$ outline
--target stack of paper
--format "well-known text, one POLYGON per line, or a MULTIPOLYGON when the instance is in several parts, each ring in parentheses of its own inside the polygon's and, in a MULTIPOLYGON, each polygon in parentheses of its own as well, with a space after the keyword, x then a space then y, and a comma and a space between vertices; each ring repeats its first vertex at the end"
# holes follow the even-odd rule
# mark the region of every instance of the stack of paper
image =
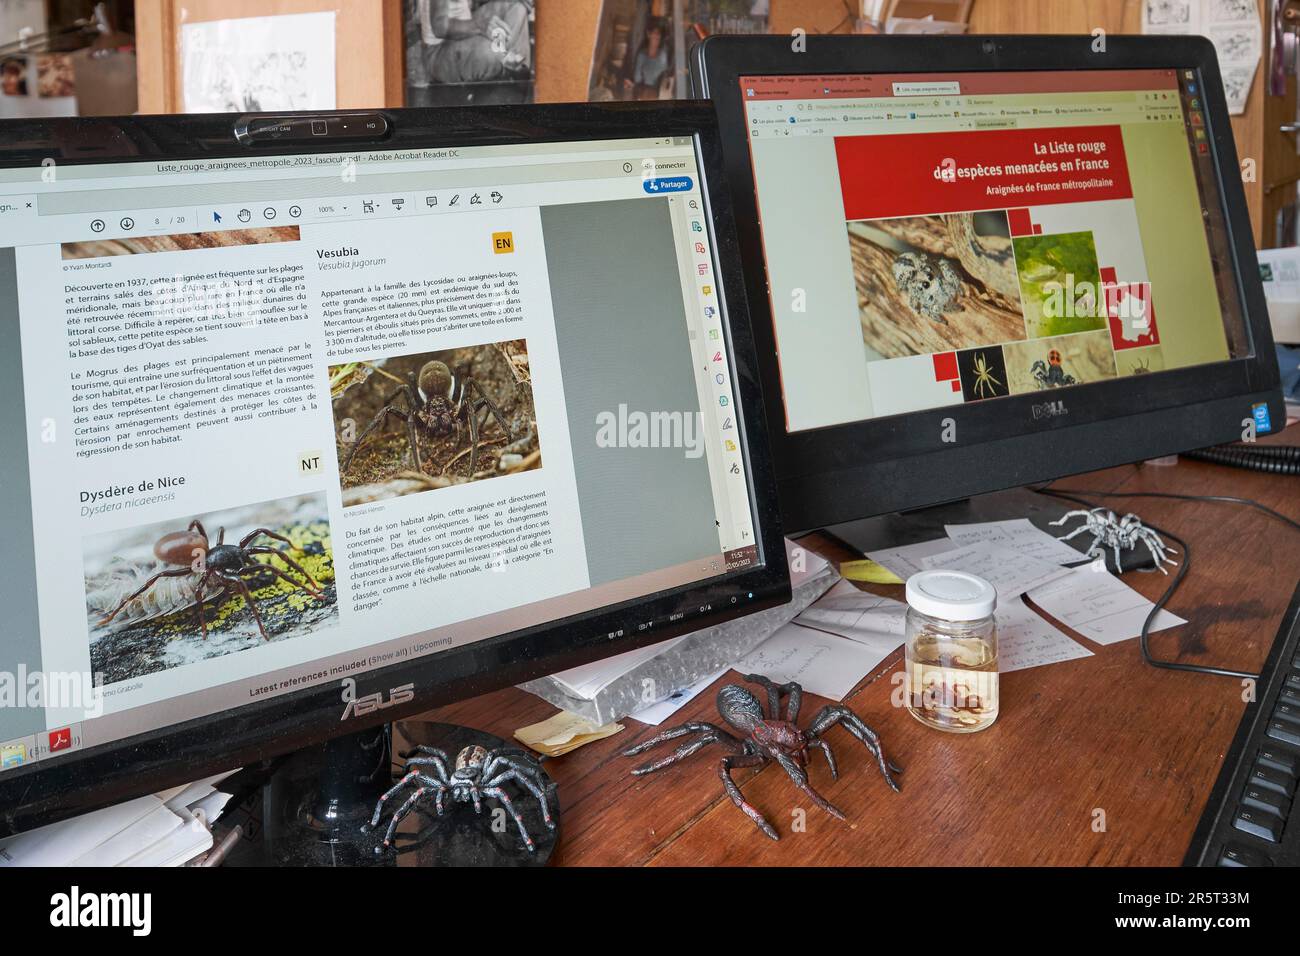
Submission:
POLYGON ((21 834, 0 841, 0 867, 39 866, 178 866, 213 848, 211 825, 220 815, 231 795, 218 791, 215 785, 235 771, 230 771, 194 783, 120 804, 21 834))
MULTIPOLYGON (((999 670, 1003 673, 1091 656, 1092 652, 1059 630, 1023 602, 1022 594, 1082 635, 1104 644, 1137 636, 1152 604, 1103 568, 1090 563, 1073 569, 1064 566, 1088 561, 1084 555, 1024 519, 946 526, 947 537, 869 553, 868 557, 904 580, 919 571, 938 569, 963 570, 989 580, 998 591, 999 670)), ((778 682, 798 681, 807 691, 839 700, 903 644, 906 605, 860 590, 843 580, 740 662, 736 669, 758 672, 778 682)), ((1185 623, 1179 618, 1163 610, 1154 623, 1154 629, 1185 623)))

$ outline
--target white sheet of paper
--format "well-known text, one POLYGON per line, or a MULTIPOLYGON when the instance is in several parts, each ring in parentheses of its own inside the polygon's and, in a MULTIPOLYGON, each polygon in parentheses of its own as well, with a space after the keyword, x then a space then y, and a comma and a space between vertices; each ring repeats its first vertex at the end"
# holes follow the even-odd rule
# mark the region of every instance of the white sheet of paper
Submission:
POLYGON ((635 719, 648 725, 657 726, 670 717, 706 689, 730 669, 724 668, 663 700, 631 715, 635 719))
MULTIPOLYGON (((1032 590, 1027 596, 1048 613, 1089 639, 1105 645, 1137 637, 1154 604, 1107 571, 1094 564, 1089 564, 1069 572, 1068 576, 1032 590)), ((1152 631, 1161 630, 1187 622, 1183 619, 1163 609, 1153 622, 1152 631)))
POLYGON ((734 667, 740 672, 761 674, 779 683, 796 681, 808 692, 840 702, 859 681, 881 663, 890 652, 879 652, 860 643, 791 622, 781 628, 734 667))
POLYGON ((829 564, 826 559, 815 552, 805 548, 787 538, 785 542, 785 546, 791 579, 791 587, 796 588, 804 582, 822 572, 829 564))
POLYGON ((159 803, 151 812, 91 850, 72 861, 69 866, 106 867, 123 865, 126 861, 163 841, 183 825, 182 817, 164 804, 159 803))
POLYGON ((1169 34, 1202 35, 1208 38, 1215 46, 1229 111, 1234 115, 1243 113, 1264 48, 1263 29, 1255 0, 1143 0, 1141 7, 1141 31, 1145 34, 1169 34))
POLYGON ((1000 521, 964 524, 944 525, 949 537, 960 545, 967 545, 983 542, 1011 549, 1046 562, 1059 565, 1076 564, 1088 560, 1085 555, 1037 527, 1027 517, 1000 521))
POLYGON ((860 643, 886 655, 901 645, 905 636, 906 604, 859 589, 848 581, 841 581, 797 617, 795 621, 860 643))
POLYGON ((336 105, 336 52, 334 11, 218 20, 183 24, 181 28, 182 88, 184 112, 239 112, 334 109, 336 105))
POLYGON ((891 571, 905 581, 910 576, 924 569, 920 562, 927 557, 953 550, 958 547, 957 543, 946 537, 924 542, 869 552, 866 556, 891 571))
POLYGON ((999 673, 1005 673, 1089 656, 1093 656, 1092 652, 1053 626, 1025 604, 1022 598, 1018 597, 1001 604, 995 613, 998 632, 999 673))
POLYGON ((0 841, 0 867, 15 866, 65 866, 149 814, 162 803, 157 797, 149 795, 20 834, 0 841))
POLYGON ((963 571, 983 578, 993 585, 998 592, 999 600, 1007 601, 1027 591, 1067 575, 1069 571, 1059 566, 1004 547, 981 542, 921 559, 919 563, 926 570, 942 569, 963 571))

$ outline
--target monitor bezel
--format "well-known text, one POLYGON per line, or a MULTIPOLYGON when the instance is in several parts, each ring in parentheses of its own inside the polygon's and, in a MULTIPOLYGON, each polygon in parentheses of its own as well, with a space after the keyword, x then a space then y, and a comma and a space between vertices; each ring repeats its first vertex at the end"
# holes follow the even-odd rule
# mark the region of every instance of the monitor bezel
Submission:
POLYGON ((740 233, 739 238, 786 531, 794 532, 952 501, 973 495, 1239 439, 1254 404, 1267 402, 1275 429, 1286 421, 1279 375, 1225 97, 1213 45, 1203 38, 1163 36, 971 36, 931 37, 883 36, 716 36, 699 43, 690 66, 697 94, 710 96, 719 115, 725 165, 740 233), (744 76, 989 72, 1193 68, 1199 74, 1207 107, 1206 121, 1250 347, 1249 356, 1143 376, 1053 390, 1050 397, 1065 401, 1068 414, 1036 418, 1033 412, 1046 393, 1030 393, 788 433, 740 79, 744 76))
MULTIPOLYGON (((688 136, 696 143, 706 217, 711 229, 724 332, 731 356, 741 447, 749 484, 760 564, 695 583, 352 676, 357 698, 414 683, 411 701, 344 720, 345 706, 338 680, 176 724, 0 773, 0 837, 239 766, 246 766, 332 738, 720 623, 789 601, 791 593, 755 360, 729 194, 724 184, 715 112, 705 104, 681 101, 628 103, 375 110, 388 121, 389 129, 380 142, 239 144, 231 131, 239 121, 255 117, 220 114, 0 121, 0 168, 30 167, 39 172, 44 159, 62 165, 319 153, 688 136)), ((334 115, 345 111, 322 113, 275 113, 276 117, 334 115)))

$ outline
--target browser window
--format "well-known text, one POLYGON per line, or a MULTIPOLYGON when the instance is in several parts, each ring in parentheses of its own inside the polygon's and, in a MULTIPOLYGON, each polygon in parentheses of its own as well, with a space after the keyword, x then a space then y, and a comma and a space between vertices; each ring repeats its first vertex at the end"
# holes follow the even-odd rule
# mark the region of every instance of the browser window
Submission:
POLYGON ((1233 270, 1213 251, 1229 248, 1200 85, 1193 70, 1093 70, 1052 72, 741 77, 788 428, 791 432, 1228 360, 1250 351, 1233 270))
POLYGON ((734 413, 733 375, 694 140, 675 138, 106 165, 0 171, 0 215, 8 245, 0 251, 0 303, 19 319, 2 328, 8 374, 21 379, 23 404, 0 411, 17 443, 3 469, 12 526, 30 530, 6 547, 14 600, 0 668, 44 706, 0 708, 0 764, 13 767, 401 661, 726 574, 758 562, 751 498, 734 413))

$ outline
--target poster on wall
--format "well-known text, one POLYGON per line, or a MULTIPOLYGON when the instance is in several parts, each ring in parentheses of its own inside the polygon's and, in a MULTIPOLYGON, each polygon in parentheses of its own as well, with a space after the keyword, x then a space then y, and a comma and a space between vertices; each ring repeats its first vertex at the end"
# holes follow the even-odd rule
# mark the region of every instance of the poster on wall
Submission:
POLYGON ((457 105, 513 104, 532 102, 534 95, 535 0, 403 0, 406 77, 406 105, 413 107, 457 105))
POLYGON ((688 67, 691 51, 703 38, 716 33, 767 33, 769 0, 681 0, 682 18, 673 18, 673 0, 603 0, 590 74, 588 100, 595 101, 686 98, 690 96, 688 67))
POLYGON ((67 54, 31 53, 7 55, 0 59, 0 118, 63 116, 76 115, 75 74, 71 59, 67 54))
POLYGON ((182 99, 184 112, 237 112, 334 109, 336 105, 335 16, 333 12, 233 19, 184 24, 181 29, 182 99))
POLYGON ((1170 34, 1203 35, 1212 41, 1215 46, 1230 114, 1242 115, 1261 58, 1262 44, 1262 29, 1256 0, 1142 0, 1142 33, 1147 34, 1170 34))

